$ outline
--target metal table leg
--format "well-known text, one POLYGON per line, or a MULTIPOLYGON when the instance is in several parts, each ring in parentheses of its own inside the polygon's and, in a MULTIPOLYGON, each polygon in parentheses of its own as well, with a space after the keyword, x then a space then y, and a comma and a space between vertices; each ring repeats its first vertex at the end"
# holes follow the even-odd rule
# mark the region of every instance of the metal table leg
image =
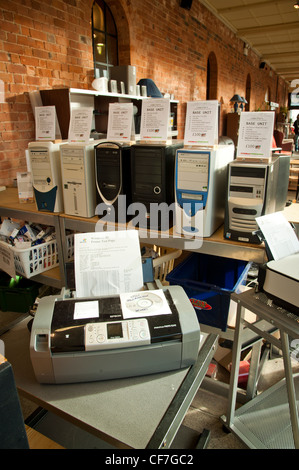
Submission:
POLYGON ((287 333, 281 331, 281 341, 283 356, 284 365, 286 380, 286 386, 287 390, 290 413, 294 442, 295 448, 299 449, 299 431, 298 412, 297 408, 295 390, 293 378, 291 362, 289 348, 289 338, 287 333))
POLYGON ((240 302, 238 300, 237 305, 237 313, 236 318, 235 333, 232 352, 232 366, 231 371, 229 392, 228 401, 229 405, 225 424, 229 429, 232 424, 234 420, 237 391, 238 380, 239 372, 239 368, 241 349, 242 344, 241 337, 242 323, 245 313, 245 308, 241 306, 240 302))

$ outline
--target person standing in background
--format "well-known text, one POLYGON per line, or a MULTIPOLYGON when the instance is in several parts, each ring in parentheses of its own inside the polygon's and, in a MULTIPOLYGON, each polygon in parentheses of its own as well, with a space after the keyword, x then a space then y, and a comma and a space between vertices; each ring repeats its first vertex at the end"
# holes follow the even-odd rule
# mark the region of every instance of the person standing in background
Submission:
POLYGON ((298 113, 297 118, 294 123, 295 140, 295 151, 298 152, 298 147, 299 131, 299 115, 298 113))

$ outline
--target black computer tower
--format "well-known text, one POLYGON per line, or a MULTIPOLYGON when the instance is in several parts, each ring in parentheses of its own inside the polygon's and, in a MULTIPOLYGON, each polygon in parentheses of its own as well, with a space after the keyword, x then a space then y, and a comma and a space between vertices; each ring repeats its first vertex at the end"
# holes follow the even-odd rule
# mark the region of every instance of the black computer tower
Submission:
POLYGON ((175 202, 174 178, 175 158, 176 150, 183 147, 183 141, 176 141, 170 145, 144 144, 136 144, 131 146, 131 165, 132 203, 140 203, 144 205, 146 209, 146 220, 140 222, 139 226, 161 230, 166 230, 173 225, 173 211, 169 211, 169 221, 164 217, 162 212, 158 214, 158 217, 151 217, 154 203, 158 205, 165 203, 169 206, 175 202))
POLYGON ((105 220, 113 222, 121 222, 126 223, 130 217, 127 213, 127 207, 132 203, 131 192, 131 168, 130 151, 131 149, 129 145, 116 142, 100 142, 95 148, 95 166, 96 188, 97 205, 96 214, 100 218, 105 216, 105 220))

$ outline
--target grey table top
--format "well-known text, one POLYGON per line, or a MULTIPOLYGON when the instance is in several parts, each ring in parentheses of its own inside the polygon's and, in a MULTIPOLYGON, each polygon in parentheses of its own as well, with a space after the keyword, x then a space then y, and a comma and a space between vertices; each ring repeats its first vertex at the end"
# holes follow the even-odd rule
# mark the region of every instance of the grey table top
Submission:
POLYGON ((2 336, 5 347, 5 356, 11 364, 14 372, 16 384, 20 393, 44 408, 55 413, 101 438, 119 447, 145 448, 185 378, 189 369, 185 369, 139 377, 87 383, 50 385, 40 384, 36 380, 30 359, 29 348, 30 335, 27 325, 29 319, 28 317, 2 336))

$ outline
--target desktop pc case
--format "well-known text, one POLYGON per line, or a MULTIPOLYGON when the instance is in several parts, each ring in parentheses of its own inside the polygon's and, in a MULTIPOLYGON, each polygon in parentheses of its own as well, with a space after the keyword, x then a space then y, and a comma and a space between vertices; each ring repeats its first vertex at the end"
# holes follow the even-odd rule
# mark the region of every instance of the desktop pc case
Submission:
POLYGON ((63 206, 62 183, 61 177, 60 154, 60 144, 51 142, 36 141, 28 143, 28 150, 32 176, 32 180, 37 209, 41 211, 56 212, 63 212, 63 206))
POLYGON ((255 218, 270 213, 281 211, 283 210, 286 202, 288 189, 288 178, 290 161, 290 157, 285 155, 279 156, 272 156, 272 161, 268 163, 259 163, 236 160, 229 165, 228 186, 228 191, 226 203, 225 221, 224 228, 224 235, 226 239, 234 240, 253 243, 260 243, 260 239, 257 235, 258 227, 255 218))
POLYGON ((176 233, 194 237, 210 237, 215 231, 224 221, 227 178, 227 169, 228 165, 234 158, 234 145, 229 143, 215 146, 213 149, 206 148, 194 149, 185 148, 177 150, 175 164, 175 202, 176 222, 175 229, 176 233))
POLYGON ((146 215, 143 221, 139 223, 139 227, 161 230, 167 230, 173 223, 172 211, 169 211, 169 219, 165 220, 160 212, 157 217, 150 219, 151 204, 161 204, 165 203, 169 206, 174 203, 175 199, 174 192, 174 178, 175 156, 177 149, 183 148, 183 141, 179 140, 169 144, 134 144, 131 148, 131 171, 132 203, 142 203, 146 209, 146 215))
POLYGON ((123 82, 125 86, 125 93, 131 95, 136 95, 136 67, 131 65, 122 65, 118 66, 114 66, 109 68, 109 79, 118 81, 118 89, 120 82, 123 82))
POLYGON ((100 217, 105 216, 105 220, 110 214, 113 222, 126 222, 129 217, 127 214, 127 208, 131 203, 131 148, 129 145, 115 142, 100 142, 95 148, 95 168, 96 190, 96 201, 97 207, 96 214, 100 217), (125 196, 122 200, 119 196, 125 196), (112 212, 112 206, 114 209, 112 212))
POLYGON ((95 152, 94 148, 96 143, 101 141, 94 141, 88 144, 73 143, 63 144, 60 149, 61 155, 62 176, 63 186, 64 210, 65 214, 81 217, 91 218, 95 215, 96 203, 95 167, 95 152))

